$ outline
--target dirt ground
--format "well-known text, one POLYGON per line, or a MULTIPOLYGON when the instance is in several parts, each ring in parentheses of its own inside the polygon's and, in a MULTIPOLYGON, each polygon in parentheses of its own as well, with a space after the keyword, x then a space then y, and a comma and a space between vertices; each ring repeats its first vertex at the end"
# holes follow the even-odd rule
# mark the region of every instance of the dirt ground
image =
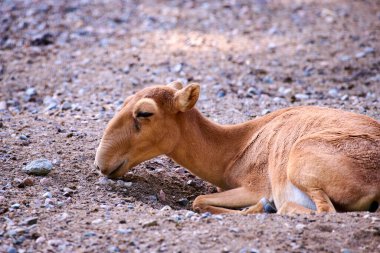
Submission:
POLYGON ((5 0, 0 3, 0 252, 290 252, 380 252, 380 213, 358 213, 287 216, 264 214, 247 216, 196 214, 190 211, 192 202, 197 195, 216 191, 215 187, 194 176, 166 157, 160 157, 137 166, 121 180, 112 181, 101 177, 92 167, 96 148, 106 124, 127 96, 144 87, 154 84, 164 84, 177 78, 185 83, 196 81, 201 83, 201 96, 197 106, 206 116, 219 123, 238 123, 284 107, 298 105, 318 105, 345 109, 380 119, 380 2, 372 0, 363 1, 271 0, 239 1, 147 1, 31 0, 17 1, 5 0), (49 159, 53 164, 53 171, 46 176, 26 175, 21 169, 28 163, 39 158, 49 159))

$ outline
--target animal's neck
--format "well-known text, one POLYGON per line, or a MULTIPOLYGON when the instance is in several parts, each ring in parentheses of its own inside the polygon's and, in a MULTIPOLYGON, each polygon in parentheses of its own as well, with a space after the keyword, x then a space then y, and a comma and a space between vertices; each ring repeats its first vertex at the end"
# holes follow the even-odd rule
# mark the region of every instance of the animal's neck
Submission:
POLYGON ((196 109, 181 114, 179 122, 181 130, 181 137, 178 143, 172 152, 168 156, 172 158, 177 162, 188 169, 196 175, 224 189, 229 188, 226 181, 225 172, 236 159, 245 147, 253 134, 258 125, 253 121, 247 122, 242 124, 234 125, 229 125, 223 126, 212 122, 206 118, 196 109))

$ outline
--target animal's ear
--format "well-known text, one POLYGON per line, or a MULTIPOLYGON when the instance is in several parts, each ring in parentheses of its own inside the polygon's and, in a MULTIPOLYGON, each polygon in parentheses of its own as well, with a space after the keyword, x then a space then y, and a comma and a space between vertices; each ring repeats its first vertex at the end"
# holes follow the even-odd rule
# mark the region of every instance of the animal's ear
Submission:
POLYGON ((134 118, 141 119, 146 119, 157 113, 158 109, 156 102, 152 99, 148 98, 143 98, 136 103, 133 110, 133 114, 134 118))
POLYGON ((174 81, 166 85, 174 89, 179 90, 183 88, 183 86, 182 82, 178 81, 174 81))
POLYGON ((174 98, 176 107, 179 111, 184 112, 193 108, 197 101, 199 97, 200 89, 200 85, 196 83, 192 83, 187 86, 177 91, 174 98))

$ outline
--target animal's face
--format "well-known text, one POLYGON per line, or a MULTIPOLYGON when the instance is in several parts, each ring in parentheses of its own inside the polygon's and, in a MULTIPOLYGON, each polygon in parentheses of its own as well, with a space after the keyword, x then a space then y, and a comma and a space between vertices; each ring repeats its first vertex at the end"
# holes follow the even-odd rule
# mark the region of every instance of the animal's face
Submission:
POLYGON ((183 113, 192 108, 195 104, 199 96, 199 84, 191 84, 182 89, 182 84, 177 81, 165 86, 156 86, 144 89, 134 95, 127 98, 122 108, 107 125, 96 153, 95 161, 95 165, 104 175, 113 178, 122 176, 132 167, 142 162, 162 154, 170 153, 174 148, 180 137, 181 133, 178 122, 178 114, 183 113))

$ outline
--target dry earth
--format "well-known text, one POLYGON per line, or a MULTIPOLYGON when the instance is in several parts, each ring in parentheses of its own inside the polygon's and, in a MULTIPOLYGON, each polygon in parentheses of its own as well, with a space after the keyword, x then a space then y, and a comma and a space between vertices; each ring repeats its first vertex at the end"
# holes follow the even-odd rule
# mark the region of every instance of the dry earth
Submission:
POLYGON ((96 147, 106 124, 127 96, 144 87, 154 84, 163 84, 175 79, 201 82, 202 94, 197 106, 206 116, 220 123, 237 123, 262 115, 279 108, 296 105, 321 105, 362 113, 380 120, 380 2, 375 0, 359 1, 275 0, 235 1, 152 1, 80 0, 76 1, 38 0, 13 1, 1 0, 0 8, 0 252, 289 252, 380 252, 380 213, 355 213, 301 216, 286 216, 264 214, 247 216, 195 214, 190 211, 191 203, 197 195, 214 191, 214 187, 195 177, 164 156, 140 165, 127 174, 123 180, 111 181, 100 177, 92 168, 96 147), (26 175, 22 170, 25 165, 39 158, 49 159, 53 164, 52 172, 44 177, 26 175))

